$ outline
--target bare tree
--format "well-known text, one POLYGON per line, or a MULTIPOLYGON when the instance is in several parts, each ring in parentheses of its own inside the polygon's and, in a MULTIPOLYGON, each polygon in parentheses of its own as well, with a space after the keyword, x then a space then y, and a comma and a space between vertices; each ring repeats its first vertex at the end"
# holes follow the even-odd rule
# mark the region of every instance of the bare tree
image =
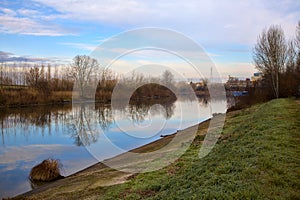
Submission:
POLYGON ((292 40, 288 42, 287 47, 287 55, 286 68, 286 72, 295 72, 296 59, 297 57, 296 53, 296 49, 294 40, 292 40))
POLYGON ((162 75, 162 80, 161 80, 164 85, 170 89, 174 89, 174 76, 170 71, 166 70, 162 75))
POLYGON ((1 63, 0 66, 0 82, 1 90, 3 88, 3 84, 4 74, 4 70, 3 63, 1 63))
POLYGON ((85 55, 77 55, 73 60, 73 62, 71 66, 70 74, 73 79, 74 80, 76 85, 75 86, 78 90, 80 98, 87 97, 88 91, 89 88, 95 84, 96 74, 99 68, 99 64, 98 64, 97 60, 85 55))
POLYGON ((300 21, 298 21, 298 23, 296 31, 296 52, 297 56, 296 61, 296 72, 298 76, 299 85, 300 83, 300 77, 299 79, 300 73, 300 21))
POLYGON ((297 90, 296 94, 299 96, 300 96, 300 21, 298 21, 298 23, 296 31, 296 59, 295 70, 295 74, 297 78, 298 87, 297 90))
POLYGON ((262 72, 269 81, 271 85, 275 97, 278 98, 279 96, 279 75, 283 70, 286 62, 287 54, 287 46, 283 30, 280 26, 272 26, 267 30, 263 30, 262 34, 258 38, 257 43, 254 48, 253 58, 257 69, 262 72))
POLYGON ((296 28, 296 43, 299 50, 300 48, 300 21, 298 21, 298 24, 296 28))
POLYGON ((50 82, 51 78, 51 66, 49 63, 47 66, 47 81, 50 82))
POLYGON ((37 88, 40 80, 42 79, 42 75, 40 70, 38 66, 36 64, 35 66, 30 68, 28 72, 27 70, 25 77, 26 75, 26 82, 28 86, 35 88, 37 88))
POLYGON ((41 66, 35 65, 35 66, 29 69, 30 70, 26 72, 25 77, 27 85, 37 90, 43 94, 46 97, 50 95, 51 91, 49 84, 49 82, 45 79, 43 66, 41 66))

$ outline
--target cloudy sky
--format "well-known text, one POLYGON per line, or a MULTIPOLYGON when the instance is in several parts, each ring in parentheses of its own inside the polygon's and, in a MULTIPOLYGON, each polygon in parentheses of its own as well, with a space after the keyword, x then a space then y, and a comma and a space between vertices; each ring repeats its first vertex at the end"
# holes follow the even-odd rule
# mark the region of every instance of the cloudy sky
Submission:
POLYGON ((160 1, 116 0, 107 1, 101 0, 2 0, 0 4, 0 61, 21 61, 25 60, 63 62, 69 61, 78 54, 89 54, 106 39, 127 30, 145 27, 154 27, 171 29, 181 33, 195 41, 204 48, 215 64, 222 76, 234 75, 240 77, 250 77, 255 70, 252 61, 252 49, 260 32, 274 23, 281 25, 288 39, 294 36, 297 23, 300 18, 300 1, 294 0, 255 0, 251 1, 199 0, 182 1, 164 0, 160 1))

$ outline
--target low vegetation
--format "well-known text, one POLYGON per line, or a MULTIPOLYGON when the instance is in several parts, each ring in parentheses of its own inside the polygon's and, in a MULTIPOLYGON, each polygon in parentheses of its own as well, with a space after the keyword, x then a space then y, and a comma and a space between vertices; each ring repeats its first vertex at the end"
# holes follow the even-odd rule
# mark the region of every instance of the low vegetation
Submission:
POLYGON ((53 159, 46 159, 39 164, 32 168, 32 169, 30 172, 30 173, 29 177, 32 182, 39 181, 47 182, 56 180, 62 178, 61 174, 60 173, 61 164, 60 164, 59 160, 53 159))
POLYGON ((72 91, 57 91, 50 93, 52 94, 44 95, 42 94, 37 90, 29 88, 25 88, 27 89, 13 90, 0 90, 0 108, 3 107, 19 107, 37 105, 49 104, 54 105, 58 105, 63 104, 69 102, 71 102, 72 98, 72 91))
POLYGON ((20 196, 17 198, 37 199, 41 198, 80 199, 191 199, 300 199, 300 160, 299 155, 300 129, 299 125, 300 117, 300 102, 292 99, 277 99, 266 103, 258 104, 248 108, 228 113, 222 135, 210 154, 200 160, 198 155, 203 135, 207 127, 199 126, 198 135, 186 153, 174 163, 160 170, 132 176, 126 183, 109 186, 101 186, 92 188, 86 187, 78 187, 75 191, 67 192, 56 187, 42 193, 33 192, 31 196, 24 197, 20 196))

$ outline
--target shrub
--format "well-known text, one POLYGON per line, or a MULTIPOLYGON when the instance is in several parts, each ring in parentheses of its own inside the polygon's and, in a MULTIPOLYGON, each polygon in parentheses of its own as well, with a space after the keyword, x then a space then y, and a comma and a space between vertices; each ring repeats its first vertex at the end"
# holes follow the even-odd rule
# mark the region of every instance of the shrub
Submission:
POLYGON ((60 164, 59 160, 53 159, 48 159, 33 167, 30 173, 30 177, 31 181, 51 181, 63 178, 60 173, 61 164, 60 164))

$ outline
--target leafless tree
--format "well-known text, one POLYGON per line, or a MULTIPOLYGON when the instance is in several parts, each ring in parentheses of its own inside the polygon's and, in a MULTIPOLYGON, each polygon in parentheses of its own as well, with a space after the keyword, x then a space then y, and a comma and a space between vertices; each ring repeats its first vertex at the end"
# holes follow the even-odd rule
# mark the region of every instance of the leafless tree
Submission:
POLYGON ((4 70, 3 63, 1 63, 0 66, 0 82, 1 90, 3 88, 3 84, 4 74, 4 70))
POLYGON ((89 96, 88 93, 90 86, 94 86, 97 73, 99 69, 99 65, 97 61, 97 60, 85 55, 77 55, 73 60, 73 62, 71 66, 70 75, 73 79, 75 81, 75 85, 76 89, 78 89, 80 99, 81 98, 85 98, 89 96))
MULTIPOLYGON (((299 77, 300 75, 300 21, 298 21, 298 23, 296 31, 296 52, 297 56, 296 63, 296 72, 298 76, 298 79, 300 79, 299 77)), ((299 82, 300 85, 300 80, 298 80, 299 82)))
POLYGON ((292 40, 288 42, 287 47, 287 57, 286 68, 286 72, 295 72, 296 59, 297 57, 296 53, 296 49, 294 40, 292 40))
POLYGON ((51 78, 51 66, 49 63, 47 66, 47 81, 50 82, 51 78))
POLYGON ((298 24, 296 28, 296 43, 299 50, 300 48, 300 21, 298 21, 298 24))
POLYGON ((29 71, 26 72, 26 81, 27 85, 33 87, 33 88, 37 88, 40 80, 42 79, 42 76, 41 71, 37 65, 34 65, 36 66, 30 68, 29 71))
POLYGON ((287 46, 283 30, 280 26, 272 26, 267 30, 263 30, 262 34, 258 38, 257 43, 254 48, 253 58, 257 69, 263 73, 267 79, 269 79, 275 97, 278 98, 279 96, 279 74, 283 71, 287 58, 287 46))
POLYGON ((170 89, 174 89, 174 76, 170 71, 166 70, 162 75, 162 79, 161 80, 164 85, 170 89))
POLYGON ((25 76, 27 85, 39 91, 40 92, 46 97, 50 95, 51 91, 49 83, 45 78, 44 74, 44 70, 43 65, 41 66, 35 65, 35 66, 29 69, 29 71, 27 71, 25 76))

